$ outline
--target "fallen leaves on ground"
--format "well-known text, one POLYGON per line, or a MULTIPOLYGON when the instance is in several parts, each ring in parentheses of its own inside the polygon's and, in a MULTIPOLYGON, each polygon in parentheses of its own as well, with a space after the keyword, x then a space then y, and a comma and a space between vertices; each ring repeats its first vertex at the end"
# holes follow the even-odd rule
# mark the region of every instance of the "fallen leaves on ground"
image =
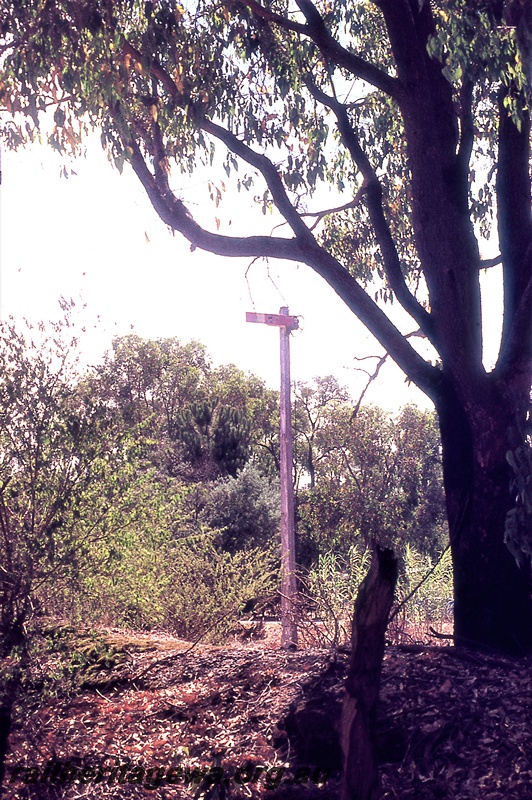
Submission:
MULTIPOLYGON (((167 637, 113 633, 113 642, 121 657, 110 668, 93 671, 75 691, 51 693, 50 684, 35 685, 19 705, 8 754, 6 799, 64 798, 70 800, 81 798, 230 798, 337 798, 339 785, 337 728, 348 654, 316 649, 285 652, 260 643, 222 647, 189 644, 167 637)), ((524 800, 532 796, 530 709, 532 697, 531 661, 483 656, 450 648, 388 648, 383 667, 378 741, 381 764, 382 800, 524 800)))

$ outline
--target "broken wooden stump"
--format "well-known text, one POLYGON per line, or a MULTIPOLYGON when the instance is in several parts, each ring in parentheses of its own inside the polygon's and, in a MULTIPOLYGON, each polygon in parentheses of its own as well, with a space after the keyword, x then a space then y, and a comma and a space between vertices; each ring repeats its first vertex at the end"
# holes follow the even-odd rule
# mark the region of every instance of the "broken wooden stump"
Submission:
POLYGON ((376 547, 371 567, 360 587, 355 603, 352 627, 352 649, 347 680, 345 685, 346 691, 342 714, 341 735, 344 764, 341 800, 376 800, 378 788, 378 768, 376 750, 376 714, 385 644, 385 636, 389 614, 392 605, 397 577, 397 560, 392 550, 376 547))

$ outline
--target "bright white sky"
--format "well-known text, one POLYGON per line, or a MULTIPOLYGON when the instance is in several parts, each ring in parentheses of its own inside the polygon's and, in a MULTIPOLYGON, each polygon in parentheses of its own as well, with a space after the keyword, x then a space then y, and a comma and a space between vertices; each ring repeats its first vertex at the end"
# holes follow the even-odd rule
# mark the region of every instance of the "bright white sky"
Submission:
MULTIPOLYGON (((357 399, 366 378, 356 371, 354 357, 381 354, 381 348, 329 287, 307 267, 283 262, 254 263, 245 277, 249 261, 221 258, 197 250, 193 252, 181 235, 172 236, 152 209, 141 185, 127 166, 121 176, 110 165, 96 137, 89 144, 87 157, 70 164, 77 174, 67 179, 61 176, 62 160, 48 148, 38 146, 16 153, 2 153, 0 310, 3 320, 9 315, 34 321, 59 318, 58 297, 80 299, 88 305, 83 317, 88 330, 82 345, 87 363, 97 363, 114 336, 135 332, 144 338, 177 337, 183 342, 196 338, 205 344, 215 364, 230 363, 263 377, 271 387, 278 387, 279 359, 278 330, 245 322, 245 311, 277 313, 281 305, 288 305, 292 314, 301 315, 303 330, 292 335, 292 380, 310 380, 313 376, 334 374, 357 399)), ((365 398, 393 411, 410 401, 430 407, 429 400, 414 387, 408 387, 400 370, 392 364, 386 365, 365 398)), ((258 223, 266 233, 275 224, 257 209, 252 217, 244 210, 244 198, 227 198, 216 212, 225 224, 232 215, 234 223, 227 233, 256 233, 258 223)), ((490 312, 486 329, 492 359, 498 345, 500 308, 497 270, 490 270, 485 279, 490 312)), ((191 205, 191 212, 207 223, 207 209, 191 205)), ((183 192, 183 199, 197 199, 197 188, 183 192)), ((407 318, 401 325, 405 333, 416 328, 407 318)), ((201 176, 192 185, 204 182, 201 176)), ((371 367, 373 361, 359 365, 371 367)), ((424 344, 416 338, 417 348, 424 344)))

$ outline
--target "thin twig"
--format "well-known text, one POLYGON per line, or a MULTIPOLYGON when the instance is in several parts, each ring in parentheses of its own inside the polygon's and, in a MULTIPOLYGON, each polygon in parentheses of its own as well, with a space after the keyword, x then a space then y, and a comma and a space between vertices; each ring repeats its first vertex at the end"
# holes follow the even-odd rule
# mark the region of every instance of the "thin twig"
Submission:
POLYGON ((318 217, 310 229, 312 232, 324 217, 350 209, 355 207, 359 204, 367 190, 367 185, 364 183, 353 199, 349 202, 341 206, 327 209, 317 212, 307 212, 301 213, 301 217, 318 217))

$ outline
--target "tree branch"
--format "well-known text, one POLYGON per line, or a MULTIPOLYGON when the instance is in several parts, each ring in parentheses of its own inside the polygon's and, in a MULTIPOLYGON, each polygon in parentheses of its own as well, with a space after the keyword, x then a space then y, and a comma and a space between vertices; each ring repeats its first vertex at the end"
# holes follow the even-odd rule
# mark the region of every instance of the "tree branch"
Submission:
POLYGON ((390 354, 399 366, 412 381, 433 400, 439 393, 442 375, 439 369, 426 362, 410 344, 377 304, 371 299, 367 293, 340 263, 329 253, 316 243, 312 249, 305 247, 301 261, 311 267, 326 280, 358 318, 362 321, 373 335, 390 354))
POLYGON ((296 0, 298 6, 306 18, 310 37, 317 45, 327 60, 349 71, 355 76, 367 82, 392 97, 396 97, 400 93, 401 87, 400 81, 374 65, 370 63, 343 47, 331 34, 315 5, 309 0, 296 0))
POLYGON ((173 229, 183 234, 190 242, 193 250, 197 247, 219 255, 238 257, 252 257, 257 256, 281 258, 297 261, 301 259, 301 251, 297 239, 277 238, 266 236, 234 237, 211 233, 197 224, 184 205, 170 190, 166 191, 155 179, 147 165, 136 141, 132 138, 127 141, 133 152, 131 159, 132 167, 147 193, 154 208, 164 223, 173 229))
POLYGON ((307 20, 307 24, 303 25, 271 11, 254 0, 235 0, 239 4, 247 7, 257 16, 275 24, 284 29, 296 32, 309 37, 319 48, 323 56, 332 63, 351 72, 352 74, 393 97, 397 95, 401 88, 400 82, 379 68, 343 47, 331 34, 316 7, 307 0, 299 0, 297 4, 307 20))
POLYGON ((296 235, 303 239, 314 238, 289 199, 280 176, 272 161, 264 155, 257 153, 251 148, 242 142, 234 134, 205 118, 201 122, 201 126, 204 131, 212 135, 224 143, 227 148, 260 171, 263 176, 270 191, 275 205, 286 220, 296 235))
MULTIPOLYGON (((307 227, 289 199, 279 174, 270 159, 254 150, 242 142, 239 138, 229 131, 206 117, 201 117, 195 121, 201 129, 223 142, 227 148, 261 172, 272 195, 273 201, 296 235, 304 237, 311 235, 307 227)), ((165 69, 156 63, 152 63, 151 68, 152 75, 161 83, 172 98, 176 100, 181 106, 185 106, 185 97, 181 94, 172 78, 165 69)), ((164 148, 158 125, 154 123, 152 127, 152 139, 154 147, 154 155, 156 166, 166 160, 162 155, 164 148)), ((142 60, 142 54, 128 43, 124 42, 122 49, 124 54, 128 54, 137 60, 142 60)), ((168 194, 169 190, 168 184, 163 175, 156 174, 157 182, 163 186, 163 194, 168 194)), ((137 165, 142 171, 142 162, 137 165)))
POLYGON ((384 212, 382 202, 382 187, 368 158, 362 149, 357 136, 351 124, 346 107, 334 98, 327 95, 312 82, 308 80, 307 85, 314 98, 331 109, 337 118, 338 128, 343 141, 353 160, 361 172, 364 179, 366 198, 372 224, 383 257, 387 279, 392 289, 403 307, 416 321, 436 348, 434 327, 430 315, 417 300, 407 287, 402 271, 399 257, 384 212))
MULTIPOLYGON (((151 130, 151 149, 156 165, 156 175, 150 170, 134 136, 125 134, 126 144, 132 149, 131 161, 133 168, 161 219, 173 229, 179 231, 191 242, 192 248, 199 247, 215 254, 234 257, 272 257, 305 263, 322 276, 397 362, 410 379, 434 400, 442 377, 440 371, 429 364, 419 355, 385 314, 340 262, 319 245, 288 198, 280 176, 270 159, 254 151, 230 132, 203 116, 197 115, 195 120, 198 127, 221 141, 233 152, 259 170, 265 179, 276 206, 292 228, 296 238, 283 238, 266 236, 234 237, 211 233, 199 225, 190 214, 182 201, 175 196, 169 187, 166 171, 158 167, 164 159, 160 148, 164 147, 157 124, 151 130)), ((152 74, 178 103, 184 103, 184 98, 169 75, 160 65, 151 63, 152 74)), ((405 283, 403 291, 398 281, 396 295, 406 291, 414 317, 422 329, 430 328, 430 316, 409 293, 405 283)), ((109 110, 116 118, 118 130, 126 131, 127 127, 119 109, 109 110)), ((122 50, 139 59, 141 54, 125 42, 122 50)), ((333 101, 343 113, 348 124, 347 112, 337 101, 333 101)), ((370 167, 366 172, 370 179, 376 179, 370 167)), ((352 138, 358 143, 350 126, 352 138)))
MULTIPOLYGON (((382 191, 379 182, 350 125, 346 109, 333 98, 329 98, 313 84, 309 82, 309 87, 316 98, 335 111, 342 134, 351 139, 352 146, 356 148, 356 154, 351 150, 352 156, 361 169, 366 185, 366 191, 373 196, 367 199, 376 233, 389 273, 388 278, 391 287, 403 306, 414 318, 430 338, 432 326, 430 316, 409 291, 404 280, 395 246, 385 219, 381 201, 382 191)), ((204 117, 197 122, 203 130, 219 139, 233 152, 261 172, 272 195, 273 201, 296 235, 309 242, 315 243, 314 237, 290 201, 278 172, 271 161, 263 155, 257 153, 226 129, 204 117)), ((156 61, 151 67, 152 73, 174 99, 183 105, 184 99, 171 77, 156 61)), ((125 41, 123 51, 139 61, 142 57, 141 53, 125 41)), ((163 181, 164 195, 169 193, 168 183, 163 181)), ((352 203, 358 202, 358 195, 352 203)), ((142 171, 142 162, 139 167, 142 171)))
POLYGON ((465 79, 460 91, 460 142, 457 155, 457 160, 459 169, 463 176, 467 176, 474 142, 474 123, 472 111, 473 94, 474 82, 469 79, 465 79))
MULTIPOLYGON (((382 367, 390 356, 390 352, 385 352, 383 356, 367 356, 360 358, 355 358, 355 361, 360 362, 367 360, 377 359, 377 365, 372 373, 359 367, 353 368, 357 371, 364 372, 368 377, 366 385, 362 391, 354 408, 352 415, 352 419, 358 415, 364 398, 372 382, 376 380, 382 367)), ((424 334, 421 330, 417 330, 405 335, 405 339, 416 337, 426 338, 424 334)))
POLYGON ((386 315, 342 265, 330 254, 319 246, 306 226, 304 236, 288 239, 265 236, 233 237, 211 233, 200 226, 190 215, 183 202, 174 196, 172 192, 159 185, 147 165, 135 140, 131 139, 127 142, 132 150, 131 162, 134 170, 148 194, 154 208, 165 223, 185 236, 192 245, 219 255, 237 257, 262 256, 297 261, 308 265, 324 278, 353 312, 368 328, 385 349, 389 351, 408 377, 433 399, 439 390, 441 375, 440 371, 426 362, 412 347, 386 315))
POLYGON ((249 8, 255 16, 269 22, 273 22, 284 29, 305 35, 308 35, 308 29, 307 25, 294 21, 263 6, 255 0, 235 0, 236 4, 249 8))
MULTIPOLYGON (((174 81, 168 72, 160 65, 155 58, 150 63, 150 72, 163 86, 171 97, 178 100, 180 105, 185 105, 185 97, 178 89, 174 81)), ((142 62, 142 53, 137 49, 131 45, 125 38, 122 43, 122 54, 131 56, 137 62, 142 62)))
POLYGON ((319 212, 306 212, 301 214, 302 217, 317 217, 310 229, 312 232, 323 218, 355 207, 360 204, 366 191, 366 187, 364 183, 360 189, 352 200, 340 206, 323 210, 319 212))
POLYGON ((377 379, 380 371, 386 362, 389 356, 387 351, 382 357, 372 356, 368 356, 363 359, 355 359, 358 361, 369 359, 378 358, 377 366, 372 374, 367 371, 360 368, 354 368, 358 371, 364 372, 368 377, 367 383, 360 394, 352 413, 351 419, 354 419, 358 415, 364 398, 372 382, 377 379))
POLYGON ((479 269, 488 269, 498 265, 502 263, 503 259, 501 254, 493 258, 481 260, 479 263, 479 269))

